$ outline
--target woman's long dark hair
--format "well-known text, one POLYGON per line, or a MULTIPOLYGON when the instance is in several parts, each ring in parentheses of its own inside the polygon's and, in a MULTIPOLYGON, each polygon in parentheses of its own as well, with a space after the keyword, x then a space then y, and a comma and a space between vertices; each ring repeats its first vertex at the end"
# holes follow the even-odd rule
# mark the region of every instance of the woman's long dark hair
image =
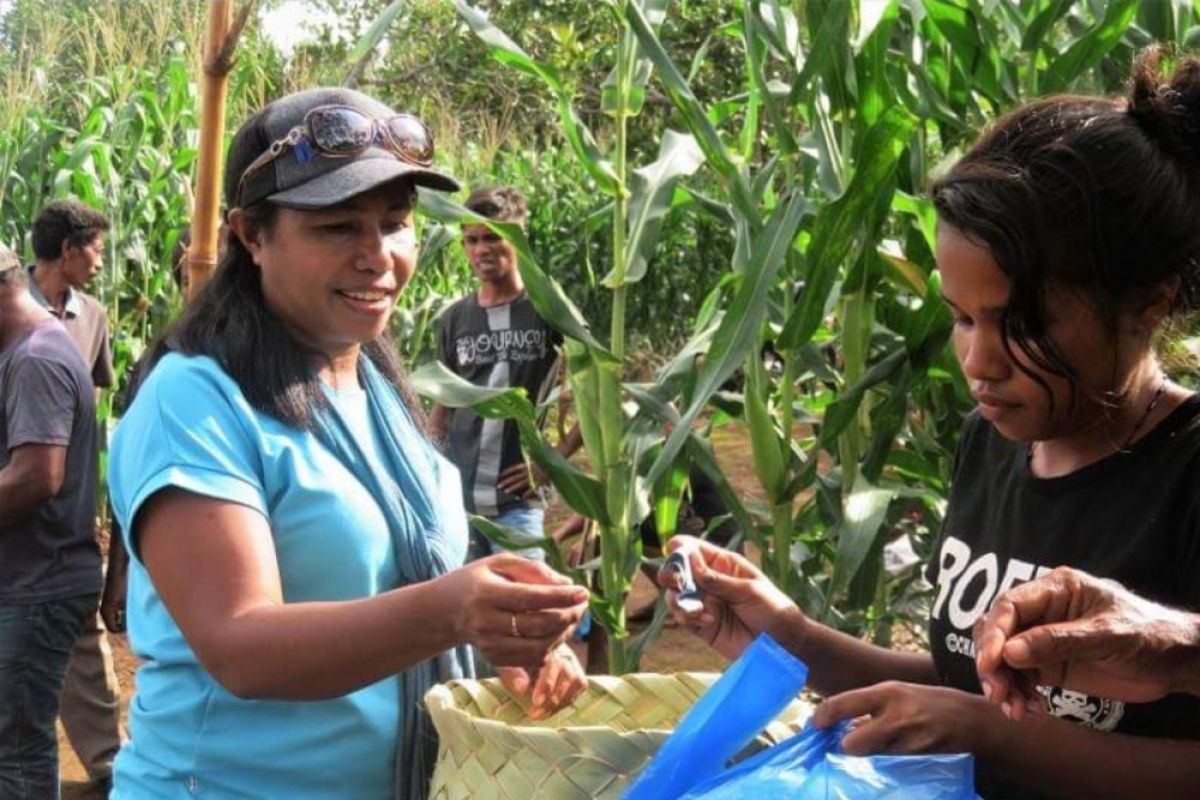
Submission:
MULTIPOLYGON (((314 413, 328 404, 316 367, 323 357, 298 341, 266 304, 262 289, 260 269, 231 227, 227 230, 227 242, 215 273, 182 315, 158 338, 137 374, 129 394, 129 401, 160 359, 169 351, 212 357, 235 382, 253 407, 293 427, 311 431, 314 426, 314 413)), ((394 386, 419 427, 425 430, 425 416, 407 384, 402 362, 386 330, 382 335, 362 346, 362 351, 394 386)), ((262 202, 241 210, 249 227, 256 232, 271 233, 280 209, 269 202, 262 202)))
POLYGON ((1182 58, 1170 78, 1162 78, 1159 49, 1151 49, 1138 58, 1125 102, 1097 97, 1058 96, 1031 103, 998 120, 951 170, 931 186, 939 220, 986 247, 1013 284, 1005 316, 1006 348, 1018 347, 1036 367, 1074 382, 1077 375, 1047 333, 1047 292, 1053 284, 1077 291, 1092 305, 1113 337, 1122 314, 1139 309, 1168 287, 1177 287, 1172 312, 1191 312, 1200 298, 1200 59, 1182 58))

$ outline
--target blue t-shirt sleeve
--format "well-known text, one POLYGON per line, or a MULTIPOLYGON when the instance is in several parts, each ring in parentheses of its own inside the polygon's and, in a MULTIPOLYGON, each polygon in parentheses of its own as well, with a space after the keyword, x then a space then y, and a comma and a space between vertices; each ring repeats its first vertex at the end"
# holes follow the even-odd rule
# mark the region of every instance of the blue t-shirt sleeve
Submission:
POLYGON ((115 510, 131 552, 136 554, 131 525, 142 505, 158 491, 171 486, 210 498, 244 505, 268 517, 266 495, 262 478, 262 460, 255 414, 234 382, 208 358, 188 358, 174 354, 166 356, 156 367, 123 418, 114 437, 109 469, 109 482, 115 510))

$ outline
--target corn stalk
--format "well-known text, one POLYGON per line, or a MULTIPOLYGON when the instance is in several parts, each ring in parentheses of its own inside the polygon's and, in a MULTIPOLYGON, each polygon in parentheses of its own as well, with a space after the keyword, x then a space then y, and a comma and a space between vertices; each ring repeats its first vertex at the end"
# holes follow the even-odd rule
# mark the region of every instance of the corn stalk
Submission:
MULTIPOLYGON (((631 385, 621 380, 626 358, 625 308, 637 283, 644 277, 654 251, 663 218, 673 201, 675 184, 714 156, 731 165, 731 156, 711 130, 708 139, 665 130, 656 161, 632 171, 628 164, 627 125, 641 112, 652 68, 661 65, 647 44, 665 15, 665 0, 624 0, 610 4, 622 28, 615 64, 602 89, 602 108, 612 121, 612 147, 607 154, 600 152, 594 137, 574 110, 572 92, 550 66, 535 61, 475 8, 460 0, 456 5, 465 20, 501 62, 537 77, 556 95, 567 140, 599 187, 611 197, 612 266, 602 283, 613 293, 609 345, 601 346, 560 288, 540 267, 518 229, 476 218, 440 199, 422 196, 424 212, 448 222, 484 222, 502 233, 518 248, 520 272, 535 306, 543 317, 565 334, 569 378, 592 475, 558 462, 522 428, 522 439, 532 459, 545 467, 569 506, 597 523, 600 542, 599 579, 591 610, 609 635, 609 669, 619 673, 635 669, 644 640, 630 641, 623 605, 643 556, 636 526, 651 512, 653 486, 676 487, 684 445, 695 440, 692 425, 710 397, 743 359, 754 341, 766 308, 767 292, 789 248, 802 208, 800 204, 781 205, 768 226, 756 219, 756 241, 748 242, 746 275, 735 304, 741 313, 726 314, 713 328, 699 332, 673 364, 649 387, 631 385), (698 356, 709 352, 698 383, 690 388, 681 378, 698 356), (662 431, 666 422, 676 426, 664 443, 662 431)), ((465 390, 436 367, 413 375, 418 389, 444 403, 462 402, 465 390)), ((488 406, 504 395, 510 405, 518 402, 506 393, 496 393, 471 404, 480 414, 496 412, 488 406)), ((664 488, 664 509, 678 499, 676 489, 664 488)), ((529 419, 530 410, 522 408, 518 420, 529 419)))

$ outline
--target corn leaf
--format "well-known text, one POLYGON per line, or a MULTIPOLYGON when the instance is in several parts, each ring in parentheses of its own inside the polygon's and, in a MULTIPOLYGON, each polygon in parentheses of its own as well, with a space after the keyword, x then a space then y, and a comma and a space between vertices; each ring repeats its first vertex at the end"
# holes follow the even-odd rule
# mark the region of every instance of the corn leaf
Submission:
MULTIPOLYGON (((834 74, 849 61, 847 57, 850 50, 850 21, 853 5, 842 0, 821 0, 807 4, 806 16, 812 47, 793 86, 791 97, 792 103, 803 103, 810 83, 819 77, 834 74)), ((836 80, 829 82, 834 86, 839 86, 843 82, 836 80)))
POLYGON ((410 375, 414 390, 441 405, 451 408, 470 408, 481 416, 488 418, 511 418, 519 421, 525 419, 533 420, 534 409, 523 389, 479 386, 469 382, 450 370, 442 362, 433 361, 421 366, 410 375))
POLYGON ((756 541, 760 541, 758 534, 758 528, 742 500, 741 495, 732 486, 717 462, 711 443, 693 432, 687 439, 685 447, 691 461, 699 469, 716 485, 719 495, 744 536, 749 536, 756 541))
POLYGON ((836 529, 837 551, 832 582, 827 598, 836 597, 844 591, 858 572, 881 532, 881 527, 890 504, 895 495, 893 490, 860 487, 851 492, 845 500, 842 519, 836 529))
POLYGON ((528 456, 544 470, 569 506, 576 511, 590 518, 603 521, 608 519, 604 503, 604 488, 599 481, 583 472, 569 462, 542 438, 536 422, 533 406, 520 388, 481 387, 466 381, 439 362, 433 361, 424 365, 411 374, 410 379, 415 391, 441 405, 453 408, 470 408, 482 417, 497 419, 511 419, 518 425, 521 443, 528 456))
POLYGON ((468 515, 471 526, 480 532, 490 541, 509 551, 523 551, 535 546, 545 553, 548 565, 561 574, 573 577, 577 582, 581 582, 582 571, 570 568, 566 563, 555 541, 549 537, 530 539, 527 534, 497 523, 487 517, 472 514, 468 515))
POLYGON ((491 56, 499 62, 543 81, 558 99, 559 116, 568 140, 584 167, 610 195, 621 191, 613 166, 600 152, 591 133, 575 111, 571 102, 571 91, 554 68, 536 61, 501 30, 490 22, 486 13, 464 0, 454 0, 455 9, 471 29, 490 49, 491 56))
POLYGON ((633 637, 627 647, 627 661, 632 664, 638 664, 646 648, 657 640, 666 621, 671 613, 661 593, 655 605, 653 616, 646 628, 633 637))
POLYGON ((911 370, 905 369, 894 383, 893 387, 885 400, 872 408, 870 413, 872 434, 872 440, 862 464, 862 474, 865 480, 873 484, 877 483, 888 456, 893 449, 905 423, 909 402, 910 385, 912 374, 911 370))
POLYGON ((1061 55, 1053 61, 1043 77, 1042 90, 1049 93, 1063 91, 1081 74, 1097 65, 1104 56, 1117 45, 1137 14, 1139 4, 1138 0, 1108 0, 1104 16, 1094 28, 1078 39, 1061 55))
POLYGON ((826 409, 818 439, 819 447, 829 447, 852 421, 866 391, 886 381, 894 379, 907 364, 907 352, 902 349, 897 349, 868 369, 860 381, 840 393, 837 400, 826 409))
POLYGON ((598 368, 589 349, 580 343, 568 340, 564 345, 567 361, 568 379, 574 399, 574 404, 585 448, 595 474, 603 474, 604 467, 603 454, 603 434, 598 413, 601 408, 599 393, 599 379, 598 368))
POLYGON ((951 44, 953 58, 967 76, 972 79, 985 94, 996 101, 1006 96, 1000 82, 1001 64, 999 49, 993 46, 980 29, 981 22, 977 3, 971 0, 926 0, 925 8, 934 24, 951 44))
MULTIPOLYGON (((745 3, 744 10, 743 32, 746 66, 746 70, 751 80, 751 98, 766 106, 771 121, 773 131, 778 138, 780 150, 785 154, 797 153, 798 148, 779 98, 772 92, 766 69, 766 53, 773 39, 773 31, 754 3, 745 3)), ((748 119, 744 129, 744 151, 747 158, 753 157, 753 147, 757 142, 759 134, 758 126, 748 119)))
MULTIPOLYGON (((869 125, 874 124, 895 98, 886 73, 890 57, 890 48, 892 33, 899 18, 899 7, 896 0, 866 4, 872 7, 872 14, 878 14, 873 20, 870 34, 857 47, 859 54, 856 62, 859 90, 858 107, 862 120, 869 125)), ((868 16, 864 6, 863 17, 868 16)))
POLYGON ((779 270, 792 246, 801 219, 809 210, 808 201, 801 195, 795 193, 787 203, 782 203, 777 207, 753 246, 749 264, 741 280, 741 284, 718 328, 700 373, 689 407, 676 428, 672 432, 647 477, 652 483, 669 467, 690 431, 691 426, 711 396, 738 367, 758 340, 769 303, 769 294, 779 270))
POLYGON ((1156 2, 1142 2, 1138 14, 1138 24, 1150 34, 1155 41, 1182 43, 1188 23, 1200 10, 1191 0, 1160 0, 1156 2))
POLYGON ((899 10, 896 0, 877 1, 875 2, 860 3, 859 12, 859 27, 854 43, 854 50, 860 50, 870 37, 874 35, 876 30, 887 16, 897 17, 899 10))
POLYGON ((558 104, 559 116, 566 136, 574 152, 589 174, 596 180, 598 185, 611 195, 624 191, 621 187, 612 164, 600 151, 590 130, 579 117, 568 96, 560 95, 558 104))
POLYGON ((498 62, 541 80, 557 95, 561 96, 567 93, 566 88, 558 72, 551 66, 542 64, 534 59, 502 31, 491 23, 486 12, 463 0, 454 0, 454 6, 461 17, 471 29, 490 49, 490 54, 498 62))
MULTIPOLYGON (((620 112, 632 116, 639 114, 644 104, 647 85, 653 71, 653 62, 644 54, 632 32, 626 29, 620 46, 629 50, 638 50, 629 61, 632 65, 632 73, 629 77, 629 86, 626 94, 628 105, 626 109, 619 109, 617 98, 621 95, 616 89, 621 78, 616 67, 611 71, 601 87, 602 110, 613 116, 620 112)), ((657 32, 666 16, 668 0, 630 0, 640 6, 652 29, 657 32)))
MULTIPOLYGON (((703 162, 704 156, 693 137, 668 129, 661 143, 658 158, 653 163, 634 171, 627 243, 628 264, 625 276, 625 284, 636 283, 644 277, 657 245, 664 217, 671 207, 675 187, 680 177, 693 174, 703 162)), ((614 273, 610 273, 603 281, 608 288, 616 288, 614 273)))
POLYGON ((409 4, 404 0, 394 0, 389 6, 384 9, 368 28, 347 57, 347 62, 352 65, 343 79, 343 85, 352 86, 356 84, 370 57, 400 13, 409 4))
POLYGON ((751 353, 746 362, 747 383, 744 397, 746 421, 750 432, 752 451, 755 469, 761 484, 767 492, 769 504, 774 505, 784 500, 782 495, 787 482, 786 464, 780 441, 780 433, 766 403, 770 388, 763 373, 762 360, 757 353, 751 353))
POLYGON ((777 343, 781 349, 794 350, 806 343, 817 330, 824 315, 829 294, 837 279, 840 268, 853 251, 858 234, 866 228, 870 236, 882 221, 877 213, 881 198, 890 200, 891 192, 884 189, 891 186, 897 162, 916 126, 916 119, 901 106, 893 106, 870 128, 863 141, 854 177, 842 198, 824 208, 819 216, 807 257, 809 271, 801 301, 786 323, 777 343))
POLYGON ((723 179, 731 195, 731 201, 743 218, 757 225, 760 217, 752 201, 746 179, 728 151, 690 87, 657 37, 649 21, 637 3, 627 3, 625 13, 627 21, 638 38, 643 52, 658 69, 659 79, 703 151, 708 161, 723 179))
POLYGON ((1069 12, 1075 0, 1051 0, 1034 18, 1025 31, 1022 37, 1021 44, 1021 50, 1032 52, 1039 49, 1053 25, 1069 12))

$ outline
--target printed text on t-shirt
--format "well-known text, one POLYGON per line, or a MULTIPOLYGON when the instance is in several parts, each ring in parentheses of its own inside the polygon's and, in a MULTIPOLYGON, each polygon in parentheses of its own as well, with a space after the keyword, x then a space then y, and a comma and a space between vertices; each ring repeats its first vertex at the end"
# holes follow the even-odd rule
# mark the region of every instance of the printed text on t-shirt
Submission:
POLYGON ((1052 569, 1015 558, 1008 559, 1002 571, 997 555, 992 551, 975 556, 970 545, 953 536, 946 536, 941 546, 937 575, 936 595, 932 612, 934 617, 941 617, 948 602, 947 617, 953 628, 970 632, 975 622, 990 608, 996 597, 1015 586, 1045 574, 1052 569))
POLYGON ((457 337, 455 341, 456 360, 460 366, 469 366, 494 363, 500 361, 535 361, 545 357, 550 344, 548 331, 537 329, 507 329, 457 337))

